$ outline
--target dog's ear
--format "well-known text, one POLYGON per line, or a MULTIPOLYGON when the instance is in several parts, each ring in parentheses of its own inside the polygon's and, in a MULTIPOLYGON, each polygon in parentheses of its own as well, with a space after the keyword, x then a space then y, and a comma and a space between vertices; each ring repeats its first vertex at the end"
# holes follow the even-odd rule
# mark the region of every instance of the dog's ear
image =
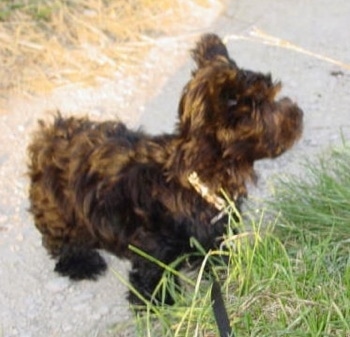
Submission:
POLYGON ((225 45, 219 37, 215 34, 205 34, 201 36, 201 37, 196 46, 191 52, 192 57, 196 63, 197 67, 200 68, 209 62, 219 59, 222 61, 230 63, 231 66, 237 67, 235 62, 230 58, 227 49, 225 45))
POLYGON ((225 62, 215 61, 209 65, 199 69, 196 73, 194 78, 188 82, 183 91, 178 110, 179 120, 179 130, 185 135, 191 136, 198 131, 202 133, 204 132, 209 133, 213 131, 217 123, 222 119, 224 115, 235 109, 237 102, 235 94, 235 86, 237 71, 225 62))
POLYGON ((179 122, 178 127, 183 136, 186 135, 190 136, 191 132, 202 127, 205 122, 206 114, 206 110, 208 106, 208 102, 203 102, 206 100, 205 95, 207 84, 204 84, 200 86, 194 86, 192 81, 190 81, 183 90, 178 109, 179 122))

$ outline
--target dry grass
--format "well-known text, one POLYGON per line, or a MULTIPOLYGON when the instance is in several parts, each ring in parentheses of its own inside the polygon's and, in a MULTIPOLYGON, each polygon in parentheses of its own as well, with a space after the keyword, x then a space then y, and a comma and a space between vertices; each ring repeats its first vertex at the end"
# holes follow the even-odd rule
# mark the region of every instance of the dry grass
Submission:
POLYGON ((0 93, 16 90, 46 91, 60 85, 73 82, 91 83, 98 78, 110 76, 114 73, 138 64, 160 36, 185 34, 195 27, 201 27, 208 11, 220 9, 220 0, 206 0, 101 0, 2 0, 0 4, 0 61, 3 66, 0 69, 0 93))

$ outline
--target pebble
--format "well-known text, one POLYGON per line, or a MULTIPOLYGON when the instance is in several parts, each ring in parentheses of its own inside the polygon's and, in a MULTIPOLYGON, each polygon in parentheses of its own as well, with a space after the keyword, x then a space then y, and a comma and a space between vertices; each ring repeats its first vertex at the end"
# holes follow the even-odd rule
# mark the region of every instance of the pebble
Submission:
POLYGON ((24 237, 22 233, 20 233, 16 236, 16 240, 20 242, 22 242, 24 239, 24 237))
POLYGON ((53 293, 60 292, 69 287, 70 283, 69 278, 57 277, 54 279, 49 281, 45 286, 46 289, 53 293))
POLYGON ((2 215, 0 215, 0 223, 3 224, 7 222, 8 222, 9 218, 8 220, 8 216, 2 215))
POLYGON ((82 293, 74 297, 73 302, 76 303, 86 302, 92 299, 93 297, 94 296, 90 293, 84 293, 86 292, 82 293))
POLYGON ((107 306, 101 306, 98 310, 98 312, 102 315, 106 315, 109 311, 109 307, 107 306))
POLYGON ((18 252, 20 249, 21 248, 17 245, 11 245, 10 248, 11 251, 14 252, 18 252))
POLYGON ((72 325, 70 325, 66 324, 68 325, 63 325, 62 328, 63 332, 67 333, 68 332, 72 330, 73 329, 72 325))
POLYGON ((22 125, 18 125, 17 129, 18 129, 19 132, 23 133, 25 131, 25 127, 22 125))
POLYGON ((75 305, 71 308, 75 311, 82 311, 86 309, 86 303, 79 303, 75 305))
POLYGON ((95 311, 92 315, 92 317, 94 320, 98 320, 103 316, 107 315, 108 314, 110 310, 109 311, 109 307, 106 306, 102 306, 100 307, 96 310, 95 311))

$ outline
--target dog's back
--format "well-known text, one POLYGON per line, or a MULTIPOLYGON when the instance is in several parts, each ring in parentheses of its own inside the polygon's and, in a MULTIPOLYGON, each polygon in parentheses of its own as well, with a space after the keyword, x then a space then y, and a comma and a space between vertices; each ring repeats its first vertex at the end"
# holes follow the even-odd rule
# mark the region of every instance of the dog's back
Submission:
MULTIPOLYGON (((29 193, 31 202, 30 212, 34 215, 35 224, 43 236, 43 243, 53 257, 61 253, 63 243, 69 238, 73 241, 90 242, 91 247, 95 245, 95 241, 88 231, 88 227, 82 221, 78 221, 79 216, 76 212, 75 206, 78 196, 72 192, 75 188, 77 175, 81 176, 81 172, 84 166, 88 169, 87 162, 92 160, 93 154, 98 148, 105 147, 105 154, 111 148, 115 149, 115 142, 119 143, 118 149, 123 146, 123 154, 113 159, 127 161, 132 154, 133 145, 138 138, 121 123, 115 122, 96 123, 84 118, 64 118, 57 114, 53 123, 49 125, 40 120, 38 129, 31 144, 28 148, 29 160, 29 175, 31 182, 29 193)), ((99 161, 98 170, 105 170, 107 165, 103 165, 103 161, 99 161)), ((115 174, 116 166, 113 167, 115 174)), ((96 151, 101 155, 101 151, 96 151)))

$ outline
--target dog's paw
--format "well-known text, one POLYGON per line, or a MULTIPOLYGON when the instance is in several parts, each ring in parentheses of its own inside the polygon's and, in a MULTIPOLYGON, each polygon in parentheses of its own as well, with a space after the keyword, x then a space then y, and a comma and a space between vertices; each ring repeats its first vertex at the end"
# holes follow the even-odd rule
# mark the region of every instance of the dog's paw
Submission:
POLYGON ((61 255, 55 267, 55 271, 63 276, 67 276, 73 280, 80 280, 85 279, 96 280, 98 276, 104 273, 107 269, 107 265, 105 261, 97 251, 93 250, 89 250, 77 248, 68 248, 61 255))

